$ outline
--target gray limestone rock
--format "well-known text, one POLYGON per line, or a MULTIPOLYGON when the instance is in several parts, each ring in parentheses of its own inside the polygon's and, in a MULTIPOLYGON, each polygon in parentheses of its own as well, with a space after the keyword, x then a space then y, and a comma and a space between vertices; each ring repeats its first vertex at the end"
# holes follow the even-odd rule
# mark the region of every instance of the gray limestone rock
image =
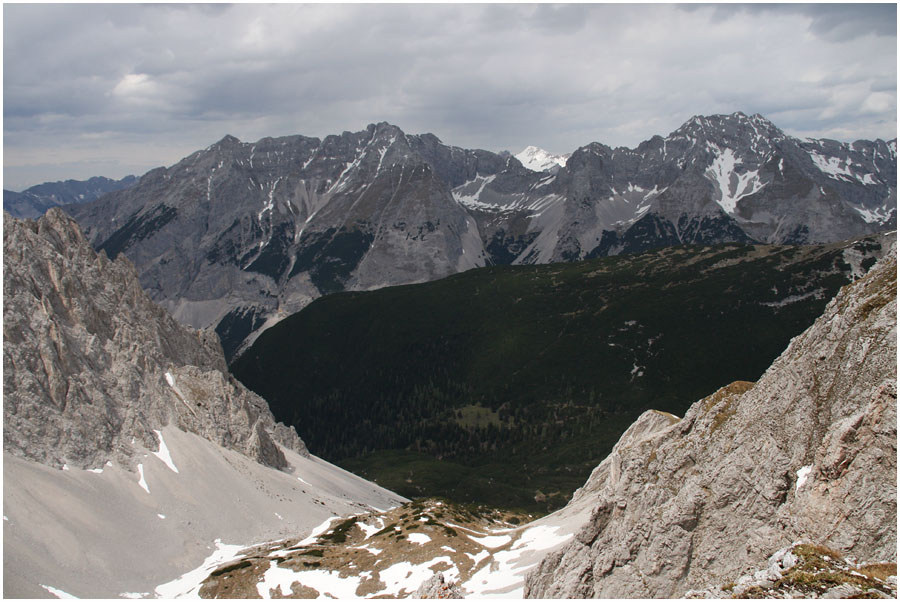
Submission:
POLYGON ((170 423, 274 467, 282 467, 285 459, 275 442, 304 454, 305 447, 292 428, 276 424, 263 399, 248 391, 229 375, 216 335, 183 327, 151 300, 141 288, 133 265, 123 255, 112 261, 93 250, 74 221, 58 209, 52 209, 36 222, 4 217, 4 343, 3 347, 4 449, 16 455, 56 467, 99 468, 111 459, 125 466, 134 466, 135 442, 151 450, 160 446, 156 430, 170 423))
POLYGON ((591 517, 571 544, 549 555, 526 578, 526 597, 671 597, 733 581, 763 563, 771 552, 804 538, 859 558, 895 562, 897 549, 896 414, 897 376, 896 247, 865 276, 841 290, 814 325, 795 339, 757 383, 735 383, 692 405, 682 420, 648 411, 626 432, 609 457, 599 465, 571 503, 589 497, 595 506, 591 517))
POLYGON ((460 599, 464 598, 458 584, 445 580, 443 573, 437 572, 430 578, 423 582, 417 590, 412 596, 413 599, 460 599))
POLYGON ((93 203, 67 206, 94 246, 114 258, 122 252, 136 265, 144 289, 181 322, 196 328, 216 329, 229 360, 244 350, 260 332, 323 294, 427 281, 488 264, 547 263, 634 252, 671 245, 735 242, 795 243, 833 242, 896 228, 896 141, 858 141, 851 144, 790 138, 761 116, 732 115, 696 116, 666 137, 656 136, 632 149, 593 143, 575 150, 563 165, 548 171, 533 171, 511 155, 449 146, 432 134, 410 135, 385 122, 322 139, 294 136, 243 143, 230 135, 170 167, 149 171, 133 188, 108 194, 93 203))

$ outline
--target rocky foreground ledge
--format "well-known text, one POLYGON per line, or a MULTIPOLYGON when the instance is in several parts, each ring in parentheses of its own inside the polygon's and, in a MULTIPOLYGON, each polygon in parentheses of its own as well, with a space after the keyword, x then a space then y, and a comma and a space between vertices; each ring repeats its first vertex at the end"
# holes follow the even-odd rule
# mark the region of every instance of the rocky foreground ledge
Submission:
POLYGON ((812 327, 796 338, 757 383, 735 383, 694 404, 682 420, 664 420, 655 412, 645 413, 623 437, 610 456, 600 464, 573 500, 590 499, 594 509, 590 519, 567 546, 549 554, 526 578, 526 597, 683 597, 688 591, 715 588, 755 571, 775 551, 802 539, 872 563, 895 563, 897 551, 897 446, 896 412, 897 378, 896 247, 865 277, 843 288, 812 327))
POLYGON ((768 559, 767 567, 750 575, 743 575, 736 580, 708 590, 691 590, 685 594, 685 598, 750 598, 783 599, 810 598, 843 599, 897 599, 897 563, 867 563, 844 557, 841 553, 829 548, 809 543, 799 543, 779 550, 768 559))

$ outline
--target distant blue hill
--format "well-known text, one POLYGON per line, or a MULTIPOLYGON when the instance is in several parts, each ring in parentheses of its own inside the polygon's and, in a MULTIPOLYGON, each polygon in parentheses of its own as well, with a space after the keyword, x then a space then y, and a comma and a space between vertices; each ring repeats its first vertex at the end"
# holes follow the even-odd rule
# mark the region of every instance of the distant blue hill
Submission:
POLYGON ((52 182, 47 182, 33 186, 21 192, 3 190, 3 209, 14 217, 33 219, 39 217, 52 207, 92 201, 107 193, 131 187, 138 181, 137 177, 130 175, 120 180, 115 180, 100 176, 83 181, 71 180, 52 182))

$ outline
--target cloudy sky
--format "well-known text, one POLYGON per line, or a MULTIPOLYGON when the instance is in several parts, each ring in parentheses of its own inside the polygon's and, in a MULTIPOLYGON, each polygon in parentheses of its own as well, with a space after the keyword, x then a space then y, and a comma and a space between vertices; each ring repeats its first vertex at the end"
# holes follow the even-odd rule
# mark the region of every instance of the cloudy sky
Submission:
POLYGON ((632 147, 655 134, 667 135, 694 114, 761 113, 791 135, 844 139, 896 137, 897 91, 897 21, 895 5, 630 5, 626 4, 338 5, 150 5, 4 4, 3 11, 4 188, 18 190, 43 181, 104 175, 116 178, 170 164, 230 133, 245 141, 290 134, 318 136, 363 129, 369 122, 390 121, 409 133, 432 132, 450 145, 517 152, 531 143, 561 154, 593 141, 632 147))

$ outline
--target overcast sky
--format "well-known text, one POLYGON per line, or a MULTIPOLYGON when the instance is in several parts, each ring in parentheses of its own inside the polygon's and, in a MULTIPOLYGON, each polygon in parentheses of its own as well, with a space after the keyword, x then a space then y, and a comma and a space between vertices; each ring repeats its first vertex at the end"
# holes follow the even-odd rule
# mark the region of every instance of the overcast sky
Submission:
POLYGON ((449 145, 516 152, 531 143, 561 154, 593 141, 632 147, 655 134, 667 135, 695 114, 759 112, 791 135, 853 140, 896 137, 897 93, 897 18, 895 5, 589 5, 377 5, 93 5, 5 4, 3 8, 4 126, 4 188, 17 190, 44 181, 100 175, 117 178, 172 163, 230 133, 245 141, 291 134, 318 136, 363 129, 370 122, 389 121, 409 133, 432 132, 449 145))

